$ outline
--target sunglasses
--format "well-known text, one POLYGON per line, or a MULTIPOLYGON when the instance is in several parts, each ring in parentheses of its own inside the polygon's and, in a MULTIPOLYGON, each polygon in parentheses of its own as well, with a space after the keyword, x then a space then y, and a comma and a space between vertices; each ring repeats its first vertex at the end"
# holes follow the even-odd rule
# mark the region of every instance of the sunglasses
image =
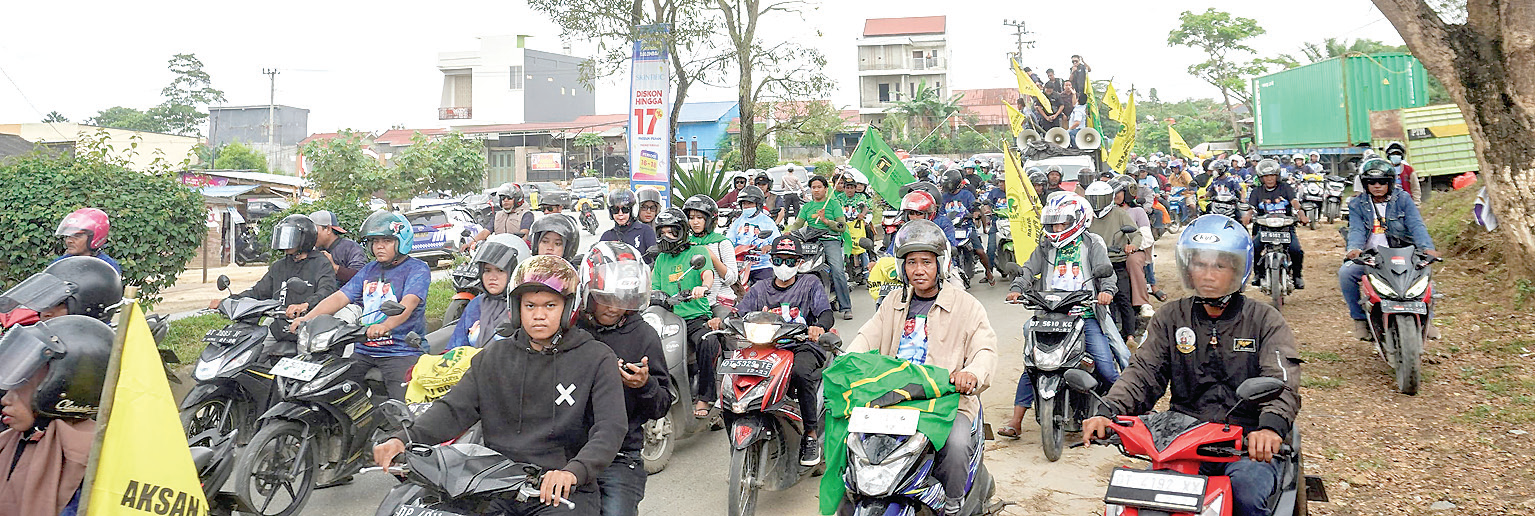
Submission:
POLYGON ((547 214, 548 213, 553 213, 556 209, 555 207, 551 206, 545 206, 547 207, 542 207, 542 211, 547 214))
POLYGON ((775 256, 770 258, 770 264, 777 266, 796 266, 801 259, 793 257, 779 257, 775 256))
POLYGON ((1390 185, 1393 181, 1389 179, 1366 179, 1361 182, 1366 185, 1390 185))

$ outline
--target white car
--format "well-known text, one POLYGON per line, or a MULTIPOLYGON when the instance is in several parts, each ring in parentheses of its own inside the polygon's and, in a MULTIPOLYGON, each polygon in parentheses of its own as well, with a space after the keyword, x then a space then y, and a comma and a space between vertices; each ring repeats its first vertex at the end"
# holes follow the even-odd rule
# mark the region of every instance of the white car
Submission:
POLYGON ((410 256, 423 260, 430 266, 435 267, 440 260, 446 259, 451 261, 455 253, 467 239, 480 232, 482 227, 467 207, 460 204, 433 207, 409 211, 404 214, 411 224, 414 233, 413 246, 410 256))
POLYGON ((692 171, 700 169, 710 162, 707 157, 703 156, 686 155, 684 156, 676 156, 673 158, 678 167, 682 170, 688 171, 692 171))

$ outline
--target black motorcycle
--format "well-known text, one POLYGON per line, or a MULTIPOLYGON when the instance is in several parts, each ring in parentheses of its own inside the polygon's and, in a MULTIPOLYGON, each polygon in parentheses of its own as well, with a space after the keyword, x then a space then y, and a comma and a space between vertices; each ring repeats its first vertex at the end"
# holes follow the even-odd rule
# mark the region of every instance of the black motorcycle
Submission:
POLYGON ((1026 291, 1020 299, 1022 305, 1035 312, 1026 326, 1024 364, 1035 391, 1035 415, 1041 429, 1042 449, 1050 462, 1058 461, 1065 443, 1064 433, 1080 431, 1080 424, 1088 415, 1089 398, 1061 387, 1064 373, 1072 369, 1082 369, 1090 373, 1095 371, 1094 359, 1086 352, 1085 325, 1099 322, 1081 317, 1082 309, 1094 306, 1096 293, 1089 290, 1073 291, 1026 291))
POLYGON ((802 253, 803 257, 799 262, 798 269, 799 273, 815 275, 820 281, 834 311, 843 311, 849 308, 839 306, 834 290, 829 268, 823 250, 825 245, 841 245, 835 234, 825 230, 807 226, 785 233, 799 239, 802 243, 802 253))
POLYGON ((1293 292, 1294 286, 1291 270, 1291 260, 1288 250, 1294 236, 1295 218, 1282 214, 1275 213, 1256 216, 1253 221, 1257 242, 1260 247, 1258 277, 1260 291, 1271 296, 1272 305, 1277 309, 1282 308, 1285 296, 1293 292))
POLYGON ((267 242, 257 236, 257 228, 255 224, 249 223, 243 225, 235 239, 233 256, 236 264, 242 266, 254 263, 259 264, 265 264, 269 262, 269 248, 267 242))
POLYGON ((1381 357, 1395 370, 1398 390, 1403 394, 1416 395, 1420 382, 1421 356, 1431 309, 1433 286, 1429 265, 1441 260, 1411 246, 1397 248, 1379 247, 1366 251, 1352 261, 1366 268, 1360 287, 1360 302, 1368 316, 1374 342, 1381 357))
POLYGON ((214 429, 209 429, 201 434, 189 436, 189 450, 208 504, 208 513, 212 516, 231 516, 239 509, 238 500, 232 493, 225 493, 220 490, 231 475, 236 460, 235 453, 238 431, 221 435, 214 429))

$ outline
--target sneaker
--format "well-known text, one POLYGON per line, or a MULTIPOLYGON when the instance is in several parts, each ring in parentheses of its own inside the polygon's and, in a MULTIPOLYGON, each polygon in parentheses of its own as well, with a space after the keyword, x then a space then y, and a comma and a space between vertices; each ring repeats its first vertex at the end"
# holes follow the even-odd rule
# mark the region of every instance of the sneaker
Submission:
POLYGON ((1360 340, 1367 341, 1373 340, 1372 332, 1368 321, 1364 320, 1354 320, 1354 336, 1360 340))
POLYGON ((808 467, 817 465, 821 462, 822 456, 822 448, 818 439, 812 436, 806 436, 802 438, 800 454, 800 465, 808 467))
POLYGON ((958 516, 962 507, 964 501, 964 497, 954 498, 945 497, 941 514, 944 516, 958 516))
POLYGON ((1145 318, 1149 318, 1155 316, 1155 309, 1149 304, 1145 304, 1140 306, 1140 316, 1145 318))
POLYGON ((1300 290, 1305 288, 1305 284, 1303 278, 1296 276, 1294 279, 1294 286, 1296 290, 1300 290))
POLYGON ((848 311, 843 311, 841 315, 842 319, 845 320, 852 320, 853 317, 850 310, 848 311))

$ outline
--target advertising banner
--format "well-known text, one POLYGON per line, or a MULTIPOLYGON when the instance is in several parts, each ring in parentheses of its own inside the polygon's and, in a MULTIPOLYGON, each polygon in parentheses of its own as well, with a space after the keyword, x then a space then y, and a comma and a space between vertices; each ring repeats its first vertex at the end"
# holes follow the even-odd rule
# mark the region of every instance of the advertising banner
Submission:
POLYGON ((662 42, 669 28, 666 24, 639 26, 640 38, 634 42, 631 73, 630 104, 627 139, 629 148, 631 187, 637 190, 646 187, 657 189, 668 202, 671 166, 669 123, 666 118, 670 113, 669 91, 670 83, 669 56, 662 42))
POLYGON ((530 166, 530 170, 541 171, 556 171, 563 170, 562 158, 562 154, 557 152, 550 152, 548 153, 535 153, 529 154, 530 166))

